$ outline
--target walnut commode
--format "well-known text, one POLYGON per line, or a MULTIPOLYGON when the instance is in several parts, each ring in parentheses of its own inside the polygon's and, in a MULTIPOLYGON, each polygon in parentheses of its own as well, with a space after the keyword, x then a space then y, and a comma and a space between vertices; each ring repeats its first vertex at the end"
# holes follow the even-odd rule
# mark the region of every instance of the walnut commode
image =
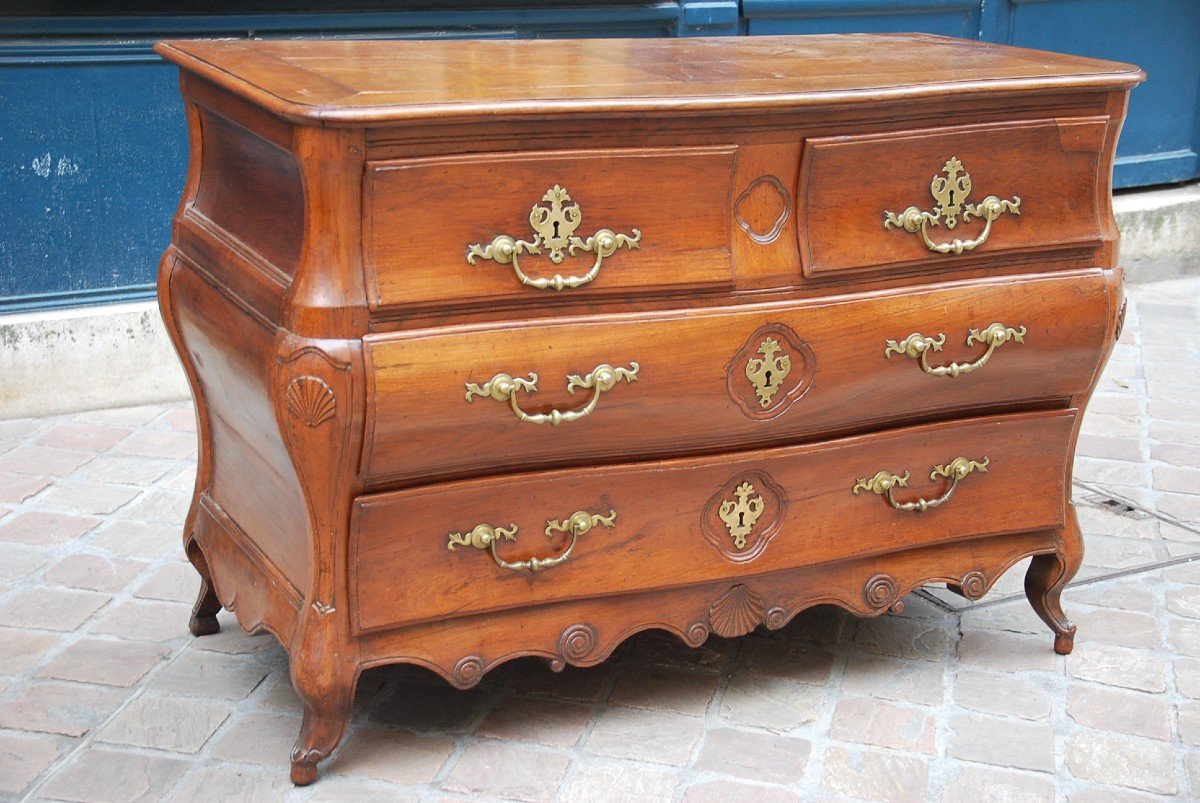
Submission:
POLYGON ((397 661, 423 665, 464 689, 508 658, 542 655, 556 668, 602 662, 621 641, 648 627, 671 631, 689 644, 782 626, 807 606, 834 603, 864 617, 899 608, 909 590, 934 582, 976 599, 1011 565, 1031 555, 1026 594, 1065 654, 1075 635, 1059 596, 1080 565, 1083 545, 1068 489, 1081 413, 1118 334, 1123 306, 1109 178, 1128 93, 1144 76, 1126 65, 922 35, 523 42, 166 42, 157 51, 180 66, 191 137, 191 166, 158 282, 163 313, 190 379, 199 416, 200 468, 183 544, 204 582, 190 626, 197 635, 215 632, 222 605, 249 631, 270 630, 291 656, 291 677, 306 711, 292 760, 292 780, 305 785, 341 739, 361 669, 397 661))

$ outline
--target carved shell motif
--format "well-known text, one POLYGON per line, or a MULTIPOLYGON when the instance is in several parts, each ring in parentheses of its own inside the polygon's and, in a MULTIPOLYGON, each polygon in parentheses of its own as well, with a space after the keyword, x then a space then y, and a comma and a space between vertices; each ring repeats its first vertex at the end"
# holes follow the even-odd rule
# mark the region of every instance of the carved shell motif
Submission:
POLYGON ((729 638, 743 636, 754 630, 762 621, 765 610, 763 599, 742 584, 731 586, 729 591, 715 601, 710 608, 709 616, 713 632, 720 636, 729 638))
POLYGON ((334 392, 322 379, 312 376, 302 376, 293 380, 288 386, 285 393, 288 410, 294 415, 310 427, 315 427, 333 417, 336 411, 336 400, 334 392))

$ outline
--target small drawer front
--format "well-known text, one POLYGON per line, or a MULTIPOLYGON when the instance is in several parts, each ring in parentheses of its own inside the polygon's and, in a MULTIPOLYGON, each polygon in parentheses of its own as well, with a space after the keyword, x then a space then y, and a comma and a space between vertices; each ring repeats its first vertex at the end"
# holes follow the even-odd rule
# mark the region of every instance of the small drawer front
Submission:
POLYGON ((731 284, 729 201, 736 149, 732 147, 575 151, 478 155, 369 163, 365 187, 365 264, 372 308, 512 299, 546 306, 559 303, 564 296, 727 286, 731 284))
POLYGON ((1052 276, 948 285, 918 291, 704 310, 527 321, 507 327, 448 328, 367 337, 365 348, 369 385, 363 473, 371 481, 440 479, 533 466, 548 467, 757 447, 857 427, 919 417, 930 418, 1019 402, 1069 398, 1088 389, 1106 347, 1120 291, 1115 275, 1097 270, 1052 276))
POLYGON ((999 256, 1012 259, 1014 252, 1046 253, 1065 248, 1096 248, 1103 240, 1100 200, 1106 199, 1102 159, 1108 133, 1107 117, 980 125, 863 136, 817 138, 806 142, 800 174, 798 231, 804 275, 815 278, 830 278, 844 272, 893 271, 919 267, 951 270, 999 256))
POLYGON ((619 594, 764 573, 964 538, 1062 526, 1066 499, 1066 468, 1075 411, 1011 415, 938 424, 807 445, 722 456, 492 478, 362 497, 355 502, 351 534, 353 622, 360 632, 437 619, 606 594, 619 594), (877 494, 880 474, 904 478, 904 483, 877 494))

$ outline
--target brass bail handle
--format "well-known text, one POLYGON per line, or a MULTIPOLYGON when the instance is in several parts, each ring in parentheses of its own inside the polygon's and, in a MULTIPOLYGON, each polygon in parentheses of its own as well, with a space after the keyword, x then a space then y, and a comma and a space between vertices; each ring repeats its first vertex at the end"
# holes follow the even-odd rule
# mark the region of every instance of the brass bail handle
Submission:
POLYGON ((466 534, 459 532, 449 534, 447 548, 453 552, 457 546, 466 546, 478 549, 488 549, 497 565, 506 570, 535 572, 561 565, 571 557, 578 538, 598 525, 610 528, 615 525, 616 511, 611 509, 608 515, 592 514, 580 509, 564 520, 548 520, 544 531, 547 538, 552 538, 555 532, 570 533, 570 540, 566 548, 559 554, 550 558, 533 557, 526 561, 510 562, 503 559, 497 552, 496 545, 499 540, 515 541, 519 526, 515 523, 506 528, 481 523, 466 534))
POLYGON ((953 156, 943 165, 942 173, 934 176, 930 185, 930 191, 936 202, 930 213, 911 205, 900 213, 884 211, 884 230, 894 226, 910 233, 919 233, 928 250, 943 254, 958 254, 975 249, 988 239, 994 221, 1006 212, 1019 216, 1021 200, 1017 195, 1007 201, 994 195, 987 196, 978 204, 966 203, 972 189, 971 178, 958 158, 953 156), (973 217, 985 220, 984 230, 975 238, 968 240, 955 239, 945 243, 935 243, 928 234, 927 227, 945 224, 947 230, 956 228, 960 213, 964 222, 969 222, 973 217))
POLYGON ((478 243, 468 246, 466 258, 469 264, 476 265, 477 258, 491 260, 501 265, 510 265, 521 284, 538 289, 552 289, 577 288, 594 280, 599 273, 603 260, 623 247, 638 249, 642 233, 634 227, 631 234, 619 234, 605 227, 585 239, 573 234, 583 220, 578 203, 573 203, 566 189, 557 184, 545 192, 541 203, 533 205, 528 221, 535 234, 531 241, 520 240, 508 235, 499 235, 486 246, 478 243), (524 254, 541 254, 543 248, 547 249, 550 260, 556 265, 564 262, 564 250, 573 257, 577 252, 592 253, 595 257, 592 267, 583 275, 533 278, 526 274, 519 265, 519 255, 524 254))
POLYGON ((613 388, 621 381, 633 382, 637 381, 640 365, 632 360, 629 368, 614 367, 606 363, 599 365, 585 376, 567 375, 567 391, 573 393, 579 389, 592 389, 592 396, 583 407, 575 410, 562 411, 555 409, 547 413, 527 413, 519 406, 517 391, 537 392, 538 375, 530 371, 528 380, 512 376, 506 373, 498 373, 483 384, 466 383, 466 400, 469 404, 475 397, 488 398, 501 402, 508 402, 512 411, 519 420, 535 424, 549 424, 556 426, 562 423, 576 421, 588 415, 596 408, 601 394, 613 388))
POLYGON ((894 354, 901 354, 911 359, 917 359, 923 372, 930 375, 954 378, 962 374, 968 374, 982 367, 988 362, 996 348, 1011 341, 1022 345, 1027 331, 1025 325, 1015 329, 998 322, 983 329, 969 329, 966 341, 968 348, 976 343, 988 346, 985 353, 971 363, 961 363, 951 362, 947 365, 929 366, 928 355, 930 351, 940 351, 946 341, 946 334, 940 333, 935 337, 927 337, 916 331, 900 341, 886 340, 884 358, 890 358, 894 354))
POLYGON ((933 481, 940 477, 950 479, 950 485, 940 497, 933 499, 920 498, 909 502, 898 502, 892 493, 896 487, 906 488, 910 473, 906 470, 901 476, 882 470, 870 478, 858 478, 852 490, 855 495, 865 490, 886 497, 891 506, 897 510, 921 512, 941 506, 951 498, 960 481, 975 471, 986 473, 989 463, 989 458, 985 456, 977 461, 958 456, 948 464, 935 466, 929 477, 933 481))

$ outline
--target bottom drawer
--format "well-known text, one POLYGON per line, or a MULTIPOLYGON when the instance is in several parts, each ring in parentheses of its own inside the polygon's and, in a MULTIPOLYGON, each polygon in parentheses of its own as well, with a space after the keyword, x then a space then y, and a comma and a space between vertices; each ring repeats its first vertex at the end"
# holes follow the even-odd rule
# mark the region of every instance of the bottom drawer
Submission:
POLYGON ((1066 502, 1066 474, 1075 410, 1018 414, 935 424, 811 444, 717 456, 489 478, 365 496, 355 502, 351 532, 351 590, 354 626, 361 632, 500 609, 663 588, 764 573, 963 538, 1062 526, 1066 502))

